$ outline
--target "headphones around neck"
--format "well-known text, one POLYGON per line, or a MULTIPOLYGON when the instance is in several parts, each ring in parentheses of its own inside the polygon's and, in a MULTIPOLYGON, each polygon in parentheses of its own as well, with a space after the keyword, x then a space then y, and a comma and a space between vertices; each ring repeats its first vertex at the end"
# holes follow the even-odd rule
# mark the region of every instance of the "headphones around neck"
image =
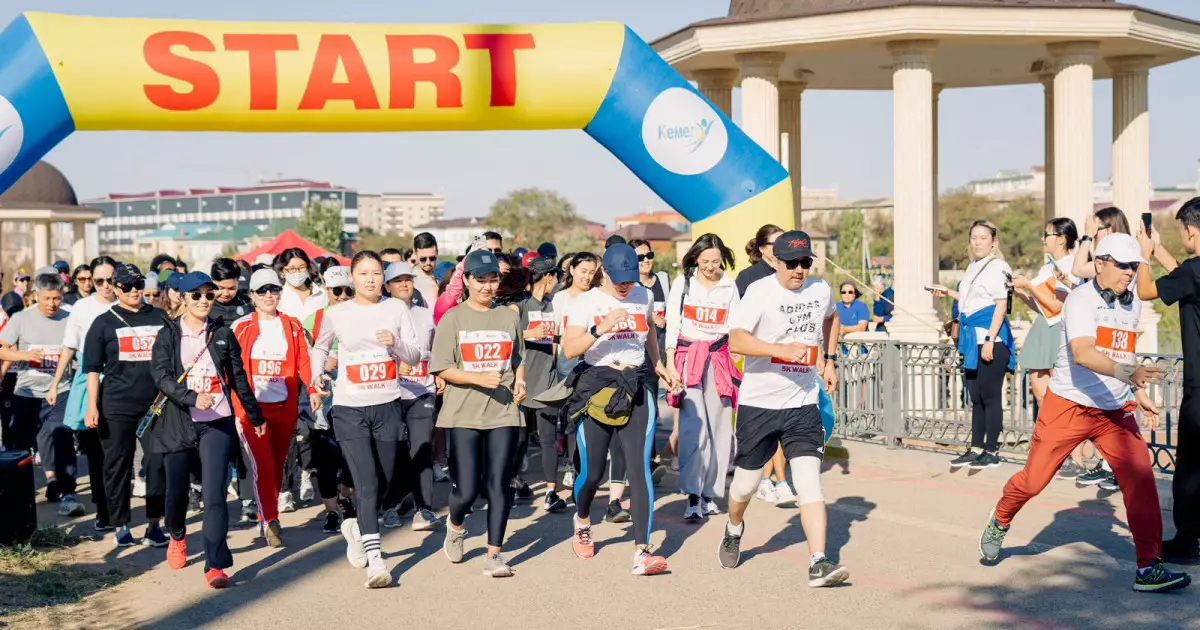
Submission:
POLYGON ((1128 291, 1118 296, 1113 290, 1100 288, 1097 282, 1093 279, 1093 284, 1099 295, 1107 305, 1111 306, 1118 302, 1123 306, 1130 306, 1133 302, 1134 296, 1132 291, 1128 291))

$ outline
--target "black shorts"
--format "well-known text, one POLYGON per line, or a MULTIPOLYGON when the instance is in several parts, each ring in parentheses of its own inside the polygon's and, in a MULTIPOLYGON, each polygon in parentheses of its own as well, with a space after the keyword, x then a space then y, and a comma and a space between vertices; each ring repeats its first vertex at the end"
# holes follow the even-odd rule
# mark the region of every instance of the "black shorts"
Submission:
POLYGON ((370 438, 383 442, 401 442, 407 439, 407 427, 403 418, 402 400, 398 397, 396 400, 382 404, 363 407, 355 407, 335 405, 331 408, 332 426, 338 442, 370 438))
POLYGON ((761 470, 777 451, 777 445, 781 444, 786 459, 790 460, 797 457, 808 456, 823 458, 826 437, 818 406, 814 404, 792 409, 777 410, 743 406, 738 407, 736 419, 736 438, 737 448, 733 463, 739 468, 750 470, 761 470))

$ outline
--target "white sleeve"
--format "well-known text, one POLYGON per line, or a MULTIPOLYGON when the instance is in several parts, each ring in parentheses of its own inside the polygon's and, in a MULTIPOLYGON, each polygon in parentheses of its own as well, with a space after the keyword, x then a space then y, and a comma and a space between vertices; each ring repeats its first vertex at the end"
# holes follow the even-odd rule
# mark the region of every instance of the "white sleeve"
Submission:
POLYGON ((1007 281, 1005 274, 1012 274, 1011 268, 1007 263, 997 260, 986 270, 984 277, 979 279, 981 291, 992 301, 1005 299, 1007 295, 1007 289, 1006 285, 1007 281))
POLYGON ((666 308, 666 330, 665 345, 666 349, 677 347, 682 321, 682 308, 684 276, 680 274, 670 287, 666 308))
POLYGON ((1097 333, 1096 306, 1085 294, 1076 292, 1069 296, 1064 305, 1062 313, 1066 335, 1068 341, 1080 338, 1095 338, 1097 333))
POLYGON ((577 297, 573 300, 571 300, 564 316, 565 326, 570 327, 576 327, 591 328, 589 323, 591 312, 590 314, 591 299, 586 292, 577 297))
POLYGON ((418 330, 408 306, 403 300, 389 300, 394 304, 397 335, 393 348, 396 358, 410 365, 416 365, 421 361, 424 345, 418 330))
POLYGON ((81 350, 86 331, 82 330, 81 316, 79 312, 73 311, 68 317, 66 322, 63 342, 63 346, 75 350, 81 350))
POLYGON ((835 316, 837 312, 837 307, 836 309, 837 301, 833 294, 832 287, 833 286, 826 282, 824 284, 829 294, 828 303, 824 317, 825 320, 835 316))
POLYGON ((739 329, 753 333, 763 314, 763 306, 766 300, 760 295, 761 291, 756 288, 757 283, 751 285, 739 301, 731 304, 731 312, 729 317, 730 325, 730 330, 739 329))
POLYGON ((333 343, 335 339, 334 310, 325 310, 321 320, 321 325, 310 352, 311 383, 322 383, 321 378, 324 373, 324 367, 333 343))

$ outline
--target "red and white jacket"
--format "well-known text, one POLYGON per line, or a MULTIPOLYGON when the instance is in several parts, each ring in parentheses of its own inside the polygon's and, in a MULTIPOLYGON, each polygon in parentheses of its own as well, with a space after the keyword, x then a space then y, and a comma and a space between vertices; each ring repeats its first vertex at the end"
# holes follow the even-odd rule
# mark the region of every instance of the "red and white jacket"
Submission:
MULTIPOLYGON (((300 321, 279 311, 276 316, 283 322, 287 347, 280 376, 284 377, 288 393, 287 401, 296 401, 301 381, 306 381, 311 373, 309 347, 305 331, 300 321)), ((260 334, 259 315, 256 311, 235 321, 231 328, 241 348, 242 361, 247 374, 251 375, 252 366, 251 355, 253 347, 260 334)), ((245 417, 245 412, 237 396, 233 396, 235 418, 245 417)))

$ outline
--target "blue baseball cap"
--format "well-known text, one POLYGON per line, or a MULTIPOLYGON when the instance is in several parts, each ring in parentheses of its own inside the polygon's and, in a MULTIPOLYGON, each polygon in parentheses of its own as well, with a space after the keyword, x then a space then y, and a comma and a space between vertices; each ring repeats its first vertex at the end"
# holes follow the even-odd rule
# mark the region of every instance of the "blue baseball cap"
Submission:
POLYGON ((500 273, 499 261, 492 252, 485 250, 475 250, 466 256, 464 263, 464 271, 466 274, 476 278, 492 273, 500 273))
POLYGON ((434 265, 433 276, 435 282, 441 282, 442 278, 455 267, 455 263, 450 261, 439 261, 434 265))
POLYGON ((602 261, 603 267, 611 282, 615 284, 637 282, 639 275, 639 268, 636 251, 626 243, 618 243, 609 247, 604 253, 602 261))
POLYGON ((178 283, 185 275, 176 271, 171 271, 169 272, 160 272, 158 278, 161 285, 168 288, 178 290, 178 283))
POLYGON ((193 271, 183 276, 178 280, 177 289, 180 293, 194 291, 206 285, 215 286, 209 275, 199 271, 193 271))

